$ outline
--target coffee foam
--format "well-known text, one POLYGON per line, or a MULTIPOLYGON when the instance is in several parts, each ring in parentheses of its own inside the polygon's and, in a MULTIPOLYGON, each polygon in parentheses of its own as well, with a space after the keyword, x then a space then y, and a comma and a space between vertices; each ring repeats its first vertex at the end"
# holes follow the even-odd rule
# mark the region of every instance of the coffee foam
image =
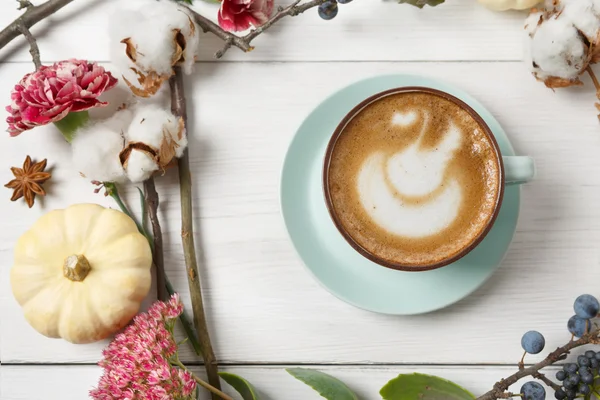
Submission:
POLYGON ((364 108, 347 124, 334 146, 329 165, 328 182, 334 212, 342 226, 355 241, 368 252, 393 263, 417 267, 431 264, 453 257, 471 244, 486 227, 493 215, 500 188, 500 170, 493 145, 478 122, 456 104, 437 95, 422 92, 393 94, 378 100, 364 108))

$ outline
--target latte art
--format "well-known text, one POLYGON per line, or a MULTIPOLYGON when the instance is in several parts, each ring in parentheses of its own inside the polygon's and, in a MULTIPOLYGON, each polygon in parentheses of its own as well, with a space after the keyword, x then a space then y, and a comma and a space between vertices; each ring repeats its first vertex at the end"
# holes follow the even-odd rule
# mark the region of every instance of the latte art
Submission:
POLYGON ((500 193, 500 168, 496 150, 486 132, 469 113, 451 101, 437 95, 423 92, 409 92, 386 96, 368 105, 349 121, 337 138, 329 160, 327 182, 331 204, 339 225, 357 246, 380 259, 415 268, 434 264, 459 253, 468 246, 484 231, 493 215, 496 202, 500 193))
MULTIPOLYGON (((382 152, 376 152, 368 157, 361 167, 357 177, 357 189, 360 200, 366 212, 377 225, 394 234, 410 237, 422 237, 437 234, 452 223, 458 214, 462 198, 462 190, 457 180, 453 178, 443 182, 447 166, 461 143, 462 133, 456 125, 451 124, 441 141, 434 149, 421 149, 421 142, 426 131, 427 123, 425 123, 421 135, 415 143, 388 157, 382 152), (404 201, 405 196, 421 198, 421 202, 414 204, 404 201), (432 198, 426 198, 440 188, 441 192, 432 198)), ((404 114, 395 113, 392 124, 406 126, 404 114)), ((412 119, 416 113, 409 113, 412 119)))

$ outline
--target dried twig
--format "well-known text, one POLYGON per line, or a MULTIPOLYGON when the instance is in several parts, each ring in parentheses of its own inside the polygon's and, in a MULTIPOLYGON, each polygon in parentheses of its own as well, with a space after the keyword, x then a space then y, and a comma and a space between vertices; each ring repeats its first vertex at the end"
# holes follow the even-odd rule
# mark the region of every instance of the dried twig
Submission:
POLYGON ((549 354, 545 359, 538 363, 527 368, 521 369, 514 374, 497 382, 492 390, 477 398, 477 400, 493 400, 506 398, 506 392, 510 386, 525 377, 530 376, 539 379, 556 390, 561 387, 551 381, 539 371, 544 368, 566 358, 570 351, 581 346, 589 344, 599 344, 600 329, 597 329, 586 334, 577 340, 572 340, 564 346, 558 348, 549 354))
POLYGON ((164 257, 162 232, 158 216, 159 197, 155 185, 154 178, 150 178, 144 182, 144 198, 148 208, 148 212, 152 227, 153 235, 153 258, 156 269, 157 300, 167 301, 167 291, 165 279, 164 257))
POLYGON ((19 17, 0 32, 0 50, 14 39, 23 33, 22 26, 28 29, 45 18, 53 14, 60 9, 72 2, 74 0, 50 0, 38 6, 33 6, 29 1, 19 0, 19 9, 26 8, 26 11, 19 17))
MULTIPOLYGON (((194 319, 194 323, 200 344, 209 383, 217 388, 221 389, 216 360, 209 336, 203 302, 200 279, 195 249, 193 225, 192 196, 192 183, 190 170, 188 149, 186 149, 182 157, 178 159, 182 221, 182 229, 181 233, 183 246, 194 319)), ((175 67, 175 73, 169 80, 171 92, 171 110, 175 116, 182 117, 187 128, 187 117, 182 72, 180 67, 175 67)), ((216 400, 214 393, 212 398, 216 400)))
POLYGON ((38 45, 36 40, 33 36, 29 30, 22 21, 18 25, 20 31, 25 37, 29 43, 30 47, 30 53, 32 57, 32 60, 35 66, 36 70, 39 70, 42 66, 40 58, 40 53, 38 45))
POLYGON ((279 7, 276 13, 264 24, 244 36, 239 36, 226 31, 210 20, 191 9, 189 9, 195 20, 202 29, 206 32, 210 32, 220 38, 225 42, 224 47, 215 54, 215 58, 221 58, 231 46, 235 46, 245 52, 253 51, 254 47, 250 44, 255 38, 264 32, 281 19, 287 16, 296 16, 311 8, 318 6, 326 2, 328 0, 313 0, 300 4, 302 0, 295 0, 293 3, 285 7, 279 7))

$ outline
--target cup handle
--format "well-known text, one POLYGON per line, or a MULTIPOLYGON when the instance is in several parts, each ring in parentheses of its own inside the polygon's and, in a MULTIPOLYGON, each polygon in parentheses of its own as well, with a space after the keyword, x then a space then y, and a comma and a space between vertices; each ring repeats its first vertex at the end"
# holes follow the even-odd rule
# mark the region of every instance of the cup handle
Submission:
POLYGON ((505 183, 510 185, 513 184, 522 184, 531 181, 535 175, 535 165, 533 159, 527 156, 503 156, 504 171, 505 177, 505 183))

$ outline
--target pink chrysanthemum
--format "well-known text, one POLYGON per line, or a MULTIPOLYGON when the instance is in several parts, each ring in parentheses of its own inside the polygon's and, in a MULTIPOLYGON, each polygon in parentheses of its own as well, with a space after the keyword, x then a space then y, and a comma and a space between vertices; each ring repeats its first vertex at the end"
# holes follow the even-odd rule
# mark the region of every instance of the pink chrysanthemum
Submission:
POLYGON ((26 130, 60 120, 70 112, 84 111, 95 107, 108 105, 107 103, 99 101, 98 97, 104 92, 114 87, 117 83, 117 79, 110 73, 96 63, 90 63, 84 60, 71 59, 59 62, 51 66, 42 66, 39 70, 24 76, 11 92, 11 104, 5 108, 11 115, 7 117, 8 131, 11 136, 16 136, 26 130))
POLYGON ((142 313, 135 317, 133 323, 115 338, 103 352, 103 360, 98 364, 104 369, 104 373, 100 379, 98 387, 90 392, 91 398, 99 400, 151 400, 192 399, 196 388, 196 383, 192 374, 170 364, 169 359, 177 353, 177 345, 173 337, 173 327, 176 319, 183 311, 183 305, 176 293, 168 302, 155 302, 146 313, 142 313))

